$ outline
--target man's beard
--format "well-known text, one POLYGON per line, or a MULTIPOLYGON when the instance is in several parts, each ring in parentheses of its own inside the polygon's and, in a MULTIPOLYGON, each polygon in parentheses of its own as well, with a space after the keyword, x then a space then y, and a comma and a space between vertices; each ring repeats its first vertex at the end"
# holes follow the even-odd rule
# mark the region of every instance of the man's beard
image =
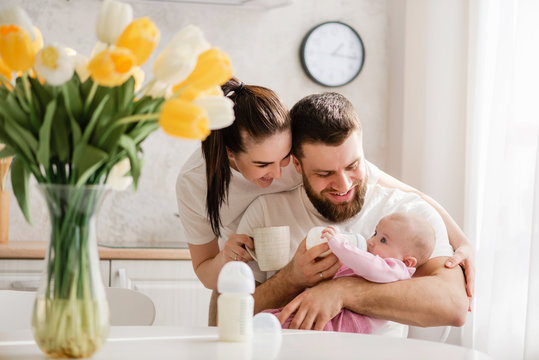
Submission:
POLYGON ((314 190, 310 185, 306 176, 302 173, 304 187, 307 195, 311 202, 318 211, 319 213, 332 222, 341 222, 349 219, 360 212, 364 203, 367 186, 367 182, 366 178, 362 181, 357 179, 354 195, 352 199, 346 203, 334 204, 329 200, 318 194, 314 190))

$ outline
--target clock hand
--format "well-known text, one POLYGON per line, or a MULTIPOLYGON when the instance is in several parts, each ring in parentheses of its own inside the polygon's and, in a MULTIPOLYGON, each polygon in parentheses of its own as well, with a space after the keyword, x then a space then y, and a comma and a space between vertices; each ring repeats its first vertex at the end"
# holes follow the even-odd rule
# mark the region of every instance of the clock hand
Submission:
POLYGON ((336 53, 338 54, 332 54, 332 56, 345 58, 352 59, 358 59, 359 57, 355 55, 348 55, 342 54, 336 53))
POLYGON ((336 49, 330 54, 333 56, 335 56, 344 44, 345 43, 340 43, 336 49))

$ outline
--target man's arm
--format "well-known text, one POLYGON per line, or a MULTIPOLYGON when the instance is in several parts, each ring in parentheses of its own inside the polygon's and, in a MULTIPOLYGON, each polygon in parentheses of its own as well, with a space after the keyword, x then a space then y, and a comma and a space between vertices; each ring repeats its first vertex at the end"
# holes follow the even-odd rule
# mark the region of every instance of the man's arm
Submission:
POLYGON ((466 319, 468 305, 463 274, 459 267, 450 269, 443 266, 448 257, 438 257, 430 260, 419 268, 412 279, 383 284, 377 284, 355 277, 344 277, 321 283, 314 287, 306 290, 300 294, 285 307, 279 316, 280 321, 286 320, 293 312, 297 312, 289 328, 312 329, 321 330, 329 320, 337 314, 341 308, 346 308, 357 313, 377 318, 395 321, 411 325, 422 326, 440 326, 445 325, 462 326, 466 319))

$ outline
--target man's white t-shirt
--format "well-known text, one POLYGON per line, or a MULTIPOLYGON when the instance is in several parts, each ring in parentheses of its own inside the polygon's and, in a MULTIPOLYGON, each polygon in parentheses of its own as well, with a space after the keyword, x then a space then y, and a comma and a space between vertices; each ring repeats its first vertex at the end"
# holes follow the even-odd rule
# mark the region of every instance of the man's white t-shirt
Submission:
MULTIPOLYGON (((292 259, 300 243, 312 227, 334 225, 343 233, 358 233, 366 239, 373 235, 376 225, 382 217, 395 212, 413 212, 426 218, 434 229, 436 237, 436 245, 431 257, 446 256, 452 256, 453 250, 449 243, 447 231, 444 222, 436 210, 417 195, 399 190, 370 184, 367 188, 364 205, 359 213, 347 221, 336 224, 329 221, 319 213, 308 198, 302 185, 290 191, 258 197, 249 207, 242 218, 236 232, 253 236, 253 230, 258 227, 273 226, 290 226, 290 246, 289 261, 292 259)), ((256 282, 263 283, 276 272, 265 272, 260 270, 255 261, 249 263, 254 273, 256 282)))
MULTIPOLYGON (((205 161, 201 149, 197 149, 186 162, 181 170, 176 183, 176 193, 180 218, 185 231, 186 241, 191 244, 200 245, 208 243, 215 238, 207 214, 206 206, 207 186, 205 161)), ((241 173, 232 169, 231 179, 228 191, 228 201, 223 204, 220 209, 220 215, 222 223, 219 247, 222 248, 224 243, 231 234, 237 233, 237 228, 242 216, 254 199, 261 195, 287 191, 295 188, 303 181, 290 160, 289 165, 282 169, 281 179, 274 179, 273 183, 267 188, 261 188, 245 179, 241 173)), ((373 164, 366 162, 366 166, 369 183, 376 183, 380 176, 380 170, 373 164)))

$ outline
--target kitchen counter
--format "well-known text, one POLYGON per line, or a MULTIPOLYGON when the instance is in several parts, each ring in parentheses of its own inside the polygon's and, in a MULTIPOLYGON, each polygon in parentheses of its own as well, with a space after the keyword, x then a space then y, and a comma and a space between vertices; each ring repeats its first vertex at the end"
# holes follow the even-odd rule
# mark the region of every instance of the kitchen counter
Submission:
MULTIPOLYGON (((99 255, 101 260, 112 259, 154 260, 191 260, 189 249, 185 248, 142 247, 120 247, 98 246, 99 255)), ((48 244, 46 241, 11 241, 9 242, 0 244, 0 259, 44 259, 48 244)))

